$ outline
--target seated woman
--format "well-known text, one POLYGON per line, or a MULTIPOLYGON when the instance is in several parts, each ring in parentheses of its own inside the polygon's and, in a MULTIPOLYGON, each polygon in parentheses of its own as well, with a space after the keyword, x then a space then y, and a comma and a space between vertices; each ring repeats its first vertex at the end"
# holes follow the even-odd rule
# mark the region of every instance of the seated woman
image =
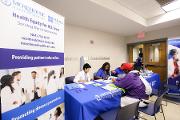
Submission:
POLYGON ((147 105, 146 102, 143 102, 149 98, 149 95, 147 94, 146 93, 147 90, 145 89, 147 88, 145 83, 141 80, 140 75, 136 72, 129 72, 133 70, 133 65, 128 63, 126 63, 121 67, 122 69, 126 74, 127 75, 123 78, 119 78, 115 80, 113 78, 113 83, 117 86, 125 89, 126 93, 126 96, 122 97, 121 100, 121 105, 122 107, 132 103, 136 102, 140 100, 142 100, 142 103, 141 101, 139 107, 145 107, 147 105))
POLYGON ((110 63, 107 62, 106 61, 98 71, 94 77, 96 79, 94 80, 101 79, 107 80, 110 75, 110 63))
POLYGON ((89 73, 91 66, 87 63, 83 65, 83 70, 78 73, 75 77, 74 82, 77 83, 82 82, 80 83, 85 82, 89 82, 91 79, 89 73))
MULTIPOLYGON (((111 71, 112 76, 118 77, 122 77, 120 76, 124 75, 124 71, 120 68, 122 67, 119 67, 115 69, 116 70, 111 71)), ((122 66, 124 63, 121 65, 122 66)))

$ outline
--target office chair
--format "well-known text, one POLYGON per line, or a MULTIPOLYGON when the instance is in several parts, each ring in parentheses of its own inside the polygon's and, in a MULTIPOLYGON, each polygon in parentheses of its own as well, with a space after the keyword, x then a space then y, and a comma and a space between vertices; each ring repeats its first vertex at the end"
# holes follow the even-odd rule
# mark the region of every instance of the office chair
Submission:
MULTIPOLYGON (((159 88, 157 89, 152 88, 152 94, 149 96, 154 96, 159 97, 160 96, 165 92, 166 92, 165 95, 167 93, 168 89, 169 88, 165 87, 166 84, 161 82, 159 88)), ((164 100, 166 104, 162 104, 162 105, 167 106, 167 101, 165 98, 164 100)), ((150 99, 150 101, 151 101, 151 100, 150 99)))
MULTIPOLYGON (((159 96, 158 97, 155 102, 149 103, 147 107, 139 108, 139 111, 151 116, 154 116, 155 120, 156 120, 156 115, 159 111, 160 113, 160 108, 162 112, 161 112, 163 115, 164 120, 165 120, 165 117, 164 112, 162 106, 162 101, 163 97, 167 92, 168 91, 164 91, 164 93, 163 93, 159 96)), ((146 118, 141 118, 144 119, 146 118)))
POLYGON ((73 82, 75 77, 76 76, 69 76, 71 77, 66 77, 65 79, 65 83, 68 84, 75 83, 73 82))
POLYGON ((138 117, 138 112, 139 102, 137 102, 132 104, 131 104, 121 108, 120 107, 109 111, 104 113, 100 115, 101 119, 102 120, 136 120, 134 119, 138 117))
POLYGON ((96 80, 97 80, 96 75, 97 72, 96 72, 94 73, 93 74, 93 79, 96 80))

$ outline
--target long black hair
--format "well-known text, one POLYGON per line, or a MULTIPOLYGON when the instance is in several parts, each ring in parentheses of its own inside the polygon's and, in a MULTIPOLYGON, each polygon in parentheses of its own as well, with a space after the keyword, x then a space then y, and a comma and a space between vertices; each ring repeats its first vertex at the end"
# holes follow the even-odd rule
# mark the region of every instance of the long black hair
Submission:
POLYGON ((60 78, 64 75, 64 67, 61 68, 59 79, 60 78))
POLYGON ((62 111, 60 107, 57 107, 56 110, 56 112, 55 116, 60 116, 62 113, 62 111))
POLYGON ((173 54, 174 56, 176 52, 177 54, 177 50, 175 49, 171 49, 169 53, 169 55, 173 56, 173 54))
POLYGON ((108 73, 110 70, 110 63, 109 62, 105 62, 102 66, 101 68, 105 71, 105 68, 108 64, 109 68, 107 71, 108 73))
POLYGON ((14 80, 14 77, 21 73, 20 71, 16 71, 12 73, 12 76, 14 80))
POLYGON ((14 88, 12 86, 13 81, 13 77, 10 75, 5 75, 1 77, 1 89, 2 89, 7 86, 10 87, 11 92, 13 93, 14 92, 14 88))
POLYGON ((48 75, 48 83, 49 81, 51 76, 55 74, 55 71, 53 70, 49 72, 48 75))

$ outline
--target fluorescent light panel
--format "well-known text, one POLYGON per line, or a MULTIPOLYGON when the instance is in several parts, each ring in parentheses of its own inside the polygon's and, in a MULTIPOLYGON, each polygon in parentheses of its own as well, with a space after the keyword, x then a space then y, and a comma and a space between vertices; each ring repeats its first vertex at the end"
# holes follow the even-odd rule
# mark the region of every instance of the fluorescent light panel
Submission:
POLYGON ((172 11, 180 8, 180 0, 176 0, 162 7, 166 12, 172 11))

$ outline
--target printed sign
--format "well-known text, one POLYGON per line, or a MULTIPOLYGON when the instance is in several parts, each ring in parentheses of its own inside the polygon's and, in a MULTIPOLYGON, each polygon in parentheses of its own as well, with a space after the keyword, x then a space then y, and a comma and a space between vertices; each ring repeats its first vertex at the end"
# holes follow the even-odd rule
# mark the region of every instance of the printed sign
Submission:
POLYGON ((30 0, 0 0, 1 21, 0 22, 1 29, 0 52, 1 60, 0 65, 1 99, 1 112, 2 120, 46 120, 64 120, 64 103, 63 105, 64 99, 64 33, 64 17, 30 0))
MULTIPOLYGON (((180 38, 177 38, 173 39, 169 39, 168 42, 168 84, 170 85, 179 86, 180 88, 180 38)), ((178 90, 171 90, 170 88, 169 93, 173 94, 177 94, 180 95, 180 90, 176 89, 178 90)))

